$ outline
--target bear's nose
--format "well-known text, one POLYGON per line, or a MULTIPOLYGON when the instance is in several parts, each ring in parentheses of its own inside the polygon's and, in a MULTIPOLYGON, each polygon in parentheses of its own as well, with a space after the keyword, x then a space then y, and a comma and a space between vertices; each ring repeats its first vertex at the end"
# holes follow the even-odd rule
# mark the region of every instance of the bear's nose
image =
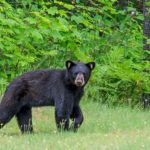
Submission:
POLYGON ((79 86, 83 86, 85 82, 84 79, 84 77, 82 73, 79 73, 76 77, 75 81, 75 85, 79 86))

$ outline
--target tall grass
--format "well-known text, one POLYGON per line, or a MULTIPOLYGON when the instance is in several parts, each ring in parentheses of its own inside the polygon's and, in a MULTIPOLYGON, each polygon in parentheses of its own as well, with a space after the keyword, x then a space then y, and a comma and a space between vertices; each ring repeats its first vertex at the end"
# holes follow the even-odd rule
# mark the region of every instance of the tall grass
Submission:
POLYGON ((134 109, 123 107, 110 108, 104 105, 99 105, 98 103, 90 102, 83 102, 82 106, 85 118, 85 120, 83 124, 77 133, 69 132, 57 132, 55 125, 54 114, 54 109, 49 107, 43 108, 37 108, 33 110, 33 122, 35 134, 28 134, 22 135, 19 130, 16 123, 15 119, 14 119, 2 129, 0 131, 0 149, 10 150, 26 150, 30 149, 35 150, 50 150, 48 149, 57 150, 103 150, 130 150, 128 149, 137 150, 142 150, 140 149, 148 150, 150 146, 150 141, 149 143, 150 137, 150 114, 149 110, 145 111, 138 109, 134 109))

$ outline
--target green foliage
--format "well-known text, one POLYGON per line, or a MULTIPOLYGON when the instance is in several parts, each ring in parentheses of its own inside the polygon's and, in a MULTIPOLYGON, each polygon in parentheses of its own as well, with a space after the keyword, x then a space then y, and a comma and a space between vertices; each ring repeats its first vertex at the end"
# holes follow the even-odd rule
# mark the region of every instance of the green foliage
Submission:
POLYGON ((147 71, 150 67, 150 63, 144 59, 147 56, 143 50, 143 35, 141 23, 144 17, 138 12, 132 6, 128 7, 126 11, 115 8, 114 4, 116 0, 108 1, 94 1, 91 6, 86 6, 80 1, 76 1, 77 4, 67 3, 55 0, 54 2, 48 1, 38 0, 34 2, 30 0, 12 1, 8 3, 4 0, 0 1, 0 86, 1 92, 5 90, 6 85, 15 77, 23 72, 42 68, 57 67, 64 67, 64 61, 68 59, 79 60, 79 59, 85 62, 96 60, 97 65, 89 86, 87 89, 86 95, 87 99, 91 98, 96 101, 99 101, 103 103, 120 104, 127 103, 125 104, 134 105, 140 102, 140 96, 143 91, 149 93, 150 93, 150 77, 147 71), (136 15, 131 14, 132 11, 136 11, 136 15))

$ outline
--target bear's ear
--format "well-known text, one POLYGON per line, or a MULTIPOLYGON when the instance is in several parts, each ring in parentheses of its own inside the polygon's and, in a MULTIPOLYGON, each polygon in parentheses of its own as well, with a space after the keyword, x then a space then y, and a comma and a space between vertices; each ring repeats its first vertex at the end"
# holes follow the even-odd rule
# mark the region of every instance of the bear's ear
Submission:
POLYGON ((66 68, 69 70, 74 64, 75 66, 75 63, 69 60, 67 60, 66 63, 66 68))
POLYGON ((86 64, 90 69, 91 70, 93 70, 95 67, 95 62, 90 62, 86 64))

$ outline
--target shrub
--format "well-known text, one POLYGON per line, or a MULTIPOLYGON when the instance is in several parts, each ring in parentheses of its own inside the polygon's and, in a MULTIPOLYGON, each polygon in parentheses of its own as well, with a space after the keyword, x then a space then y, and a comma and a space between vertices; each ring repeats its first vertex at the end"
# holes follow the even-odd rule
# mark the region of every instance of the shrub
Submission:
POLYGON ((0 3, 0 53, 0 88, 2 93, 9 81, 23 72, 42 68, 57 67, 63 67, 65 59, 81 60, 87 62, 92 60, 96 60, 97 66, 90 84, 87 89, 86 95, 87 99, 91 98, 102 103, 117 104, 125 104, 134 105, 140 103, 140 96, 143 91, 149 93, 150 91, 150 76, 145 70, 150 68, 149 62, 145 61, 146 54, 143 50, 143 32, 141 23, 144 17, 131 6, 125 11, 114 7, 115 1, 96 1, 87 6, 80 1, 76 4, 62 2, 56 0, 52 2, 40 0, 36 1, 28 0, 22 0, 18 3, 12 0, 7 2, 3 0, 0 3), (131 13, 133 10, 137 12, 132 15, 131 13))

